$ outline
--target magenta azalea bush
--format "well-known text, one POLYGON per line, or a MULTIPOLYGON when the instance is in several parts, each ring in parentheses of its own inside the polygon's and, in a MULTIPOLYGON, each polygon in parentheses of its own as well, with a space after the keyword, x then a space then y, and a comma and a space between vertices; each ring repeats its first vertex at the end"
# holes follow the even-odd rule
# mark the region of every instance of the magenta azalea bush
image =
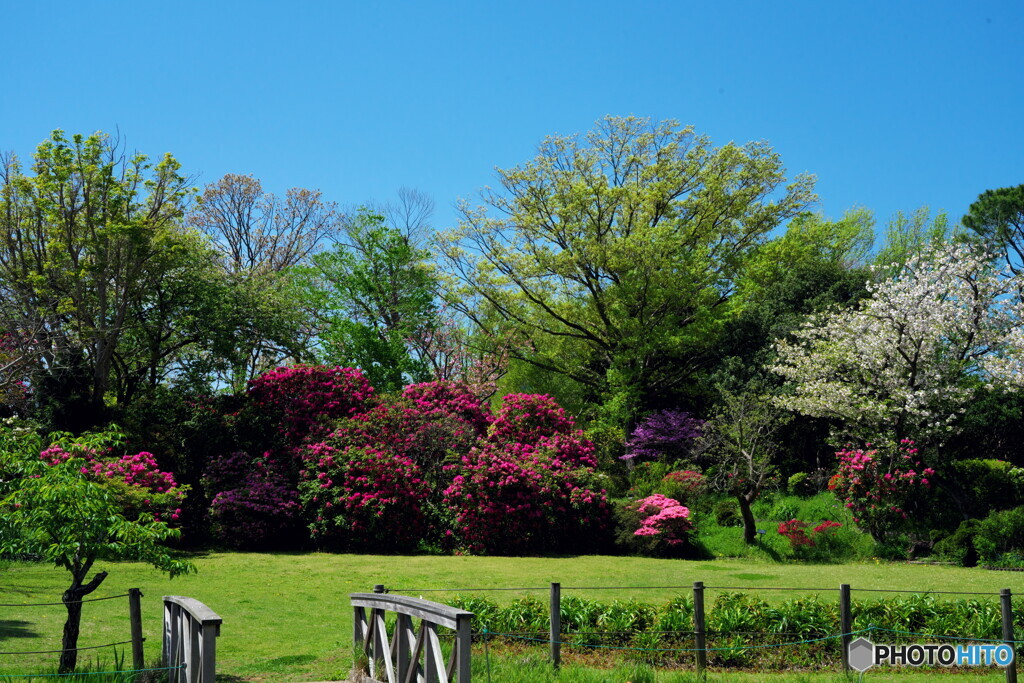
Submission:
POLYGON ((297 447, 323 419, 349 417, 366 410, 375 391, 359 370, 351 368, 299 365, 274 369, 250 381, 247 394, 252 406, 263 416, 280 421, 276 426, 288 446, 297 447))
POLYGON ((423 503, 429 492, 418 466, 409 458, 371 447, 337 449, 328 442, 310 445, 305 451, 306 466, 299 486, 303 508, 310 520, 309 527, 314 541, 320 546, 335 550, 379 552, 407 551, 414 549, 425 531, 423 503))
POLYGON ((538 394, 509 394, 504 397, 502 404, 490 427, 488 439, 495 443, 532 443, 542 437, 551 437, 557 434, 570 434, 576 431, 573 419, 566 415, 564 411, 551 396, 538 394))
POLYGON ((450 381, 436 381, 410 385, 403 389, 402 397, 408 400, 421 415, 446 416, 460 420, 472 426, 477 436, 483 435, 492 421, 490 413, 478 398, 465 385, 450 381))
POLYGON ((830 481, 828 487, 853 514, 854 522, 879 542, 890 540, 912 528, 914 511, 922 509, 931 485, 930 478, 935 472, 919 460, 917 448, 912 440, 904 439, 894 447, 880 448, 855 448, 848 446, 836 454, 839 461, 839 471, 830 481))
POLYGON ((108 455, 110 448, 93 448, 77 444, 70 446, 70 451, 58 444, 53 444, 40 452, 40 459, 52 467, 65 462, 74 457, 84 460, 80 473, 105 484, 114 492, 125 518, 134 519, 141 513, 151 514, 159 521, 174 525, 180 520, 181 506, 188 492, 188 487, 180 486, 171 472, 161 471, 153 454, 145 451, 118 457, 108 455))
POLYGON ((591 552, 599 549, 611 525, 610 510, 605 490, 600 488, 594 468, 563 457, 548 444, 490 443, 474 449, 457 464, 447 468, 453 475, 452 483, 443 491, 444 504, 454 512, 454 529, 449 530, 450 544, 470 552, 501 555, 534 554, 549 552, 591 552))

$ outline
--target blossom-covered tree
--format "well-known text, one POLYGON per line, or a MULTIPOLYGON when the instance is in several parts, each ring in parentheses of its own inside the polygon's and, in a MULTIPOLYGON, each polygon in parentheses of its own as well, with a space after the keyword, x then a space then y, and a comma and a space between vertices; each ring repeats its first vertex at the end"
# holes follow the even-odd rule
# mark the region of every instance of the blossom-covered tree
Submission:
POLYGON ((641 459, 662 459, 673 461, 685 457, 691 450, 695 442, 701 435, 704 421, 695 418, 685 411, 661 410, 646 417, 634 430, 626 443, 626 453, 620 459, 634 462, 641 459))
POLYGON ((870 296, 856 309, 839 310, 811 317, 794 335, 795 339, 777 343, 778 361, 772 369, 789 380, 793 391, 776 399, 779 405, 808 416, 839 418, 851 435, 865 441, 880 438, 897 441, 909 436, 939 441, 954 428, 958 417, 983 383, 1018 386, 1024 382, 1024 338, 1021 300, 1016 294, 1024 285, 1024 279, 994 266, 986 255, 966 246, 945 246, 910 259, 896 277, 869 283, 870 296))

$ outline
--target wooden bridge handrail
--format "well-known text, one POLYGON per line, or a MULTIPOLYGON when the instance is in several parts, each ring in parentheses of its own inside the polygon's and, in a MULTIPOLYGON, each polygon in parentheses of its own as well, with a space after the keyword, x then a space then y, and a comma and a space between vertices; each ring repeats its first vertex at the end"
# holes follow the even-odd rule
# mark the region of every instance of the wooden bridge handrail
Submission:
POLYGON ((350 593, 351 606, 385 610, 424 619, 430 622, 452 629, 458 629, 460 618, 472 617, 472 613, 435 602, 407 596, 376 593, 350 593))
POLYGON ((201 623, 204 628, 209 626, 216 627, 215 635, 219 635, 220 627, 222 623, 222 618, 211 609, 201 602, 195 599, 183 596, 163 596, 164 603, 172 603, 177 605, 189 613, 192 618, 201 623))

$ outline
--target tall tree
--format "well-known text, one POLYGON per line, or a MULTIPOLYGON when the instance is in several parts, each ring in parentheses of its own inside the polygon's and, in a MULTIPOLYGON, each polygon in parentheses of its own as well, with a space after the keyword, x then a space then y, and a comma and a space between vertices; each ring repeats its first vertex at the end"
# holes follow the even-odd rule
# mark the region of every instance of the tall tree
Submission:
POLYGON ((515 357, 577 381, 620 422, 632 420, 645 397, 653 400, 679 390, 702 369, 703 354, 712 346, 732 304, 737 277, 747 256, 777 225, 803 211, 813 198, 811 177, 799 176, 787 187, 780 158, 763 142, 712 148, 708 139, 671 121, 653 124, 645 119, 608 117, 584 137, 548 137, 534 160, 512 169, 498 169, 499 190, 484 193, 485 208, 463 205, 461 225, 441 238, 440 246, 453 280, 452 299, 481 329, 494 333, 509 321, 538 343, 520 345, 512 350, 515 357), (548 344, 546 340, 565 340, 566 344, 548 344))
POLYGON ((362 210, 345 225, 346 241, 313 256, 311 266, 301 270, 307 297, 317 314, 319 326, 320 362, 360 367, 374 387, 384 391, 396 391, 406 383, 430 380, 432 374, 425 358, 416 352, 417 340, 431 337, 437 327, 436 280, 428 263, 428 253, 416 247, 405 233, 388 225, 382 215, 362 210))
POLYGON ((1024 268, 1024 184, 1015 186, 984 191, 970 207, 968 214, 962 218, 963 225, 978 234, 988 245, 1003 254, 1009 267, 1016 273, 1020 273, 1024 268))
POLYGON ((79 429, 101 422, 120 343, 148 294, 144 286, 162 266, 160 254, 180 244, 179 224, 189 193, 187 179, 180 174, 178 162, 168 154, 153 166, 144 155, 125 156, 117 142, 101 134, 68 138, 59 130, 37 148, 31 176, 24 174, 16 156, 5 156, 0 168, 0 317, 9 339, 23 340, 33 346, 34 370, 31 385, 38 401, 48 395, 63 406, 64 426, 79 429))

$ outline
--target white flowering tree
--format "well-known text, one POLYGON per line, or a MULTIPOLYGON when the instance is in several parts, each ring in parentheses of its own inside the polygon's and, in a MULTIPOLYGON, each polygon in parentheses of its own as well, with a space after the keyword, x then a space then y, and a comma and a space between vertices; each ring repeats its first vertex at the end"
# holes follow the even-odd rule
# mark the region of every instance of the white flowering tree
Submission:
POLYGON ((848 435, 866 440, 912 438, 940 443, 956 426, 957 419, 976 391, 999 384, 1018 388, 1024 381, 1024 335, 1022 331, 1021 276, 997 268, 987 256, 965 245, 945 245, 909 260, 895 275, 869 284, 870 295, 855 309, 832 311, 811 317, 790 339, 777 342, 778 359, 772 369, 790 381, 791 393, 776 399, 781 406, 808 416, 836 418, 844 424, 848 435))

